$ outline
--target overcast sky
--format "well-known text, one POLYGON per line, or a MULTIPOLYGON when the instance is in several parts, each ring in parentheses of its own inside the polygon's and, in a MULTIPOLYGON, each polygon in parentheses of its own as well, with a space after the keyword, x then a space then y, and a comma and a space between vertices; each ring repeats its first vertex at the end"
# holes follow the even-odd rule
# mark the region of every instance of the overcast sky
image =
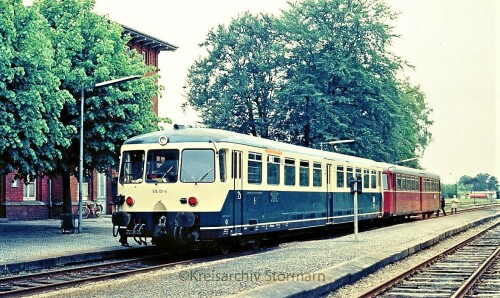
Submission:
MULTIPOLYGON (((401 14, 396 24, 396 32, 403 36, 396 42, 394 51, 415 66, 415 70, 407 72, 414 84, 419 84, 426 95, 429 106, 433 109, 432 118, 435 122, 432 128, 434 139, 426 151, 421 164, 428 170, 438 173, 445 183, 452 183, 462 175, 474 176, 479 173, 490 173, 500 179, 500 126, 495 116, 500 114, 500 81, 495 75, 500 69, 500 63, 495 54, 500 52, 500 41, 498 36, 500 32, 500 1, 490 0, 389 0, 389 4, 401 14)), ((113 20, 180 47, 174 52, 162 52, 159 58, 161 82, 165 89, 159 104, 160 116, 169 117, 176 123, 192 124, 196 118, 194 112, 182 113, 181 105, 184 100, 183 87, 188 67, 203 53, 198 46, 205 38, 208 31, 221 23, 227 23, 244 11, 276 13, 288 7, 285 0, 213 0, 209 1, 97 0, 95 11, 106 15, 113 20)))

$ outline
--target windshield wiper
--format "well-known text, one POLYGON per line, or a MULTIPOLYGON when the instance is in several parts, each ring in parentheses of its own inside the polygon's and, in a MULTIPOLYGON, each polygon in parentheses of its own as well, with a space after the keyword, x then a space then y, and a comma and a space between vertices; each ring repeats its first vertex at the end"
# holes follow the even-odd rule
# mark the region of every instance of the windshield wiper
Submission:
POLYGON ((207 175, 213 171, 213 168, 210 168, 212 169, 208 169, 210 170, 204 174, 196 183, 196 184, 202 181, 207 175))

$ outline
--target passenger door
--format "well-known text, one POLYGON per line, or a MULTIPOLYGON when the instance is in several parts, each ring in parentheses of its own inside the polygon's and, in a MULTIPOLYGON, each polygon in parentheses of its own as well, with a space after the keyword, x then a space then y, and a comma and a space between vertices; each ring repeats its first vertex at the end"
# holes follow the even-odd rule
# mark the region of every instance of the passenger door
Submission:
POLYGON ((243 180, 242 155, 242 151, 232 150, 232 170, 231 175, 233 182, 233 217, 233 222, 234 230, 232 236, 241 235, 242 231, 243 217, 243 180))

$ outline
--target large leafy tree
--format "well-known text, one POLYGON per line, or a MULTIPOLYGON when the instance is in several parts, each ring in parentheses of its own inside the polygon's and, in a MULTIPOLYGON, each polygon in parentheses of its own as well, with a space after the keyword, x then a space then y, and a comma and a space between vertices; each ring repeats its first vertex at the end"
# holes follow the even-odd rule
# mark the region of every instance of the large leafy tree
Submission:
POLYGON ((5 174, 16 171, 19 177, 33 176, 54 171, 54 160, 62 160, 64 150, 70 143, 69 136, 76 132, 73 125, 65 126, 60 122, 61 111, 64 105, 71 102, 71 98, 67 92, 59 90, 59 79, 52 72, 54 65, 54 52, 51 41, 47 36, 49 25, 36 9, 29 9, 24 7, 21 1, 0 1, 0 120, 0 174, 5 174))
POLYGON ((289 45, 290 51, 289 58, 288 82, 282 89, 283 100, 296 113, 284 121, 295 121, 294 130, 286 132, 298 136, 297 142, 306 146, 313 147, 320 142, 335 139, 353 139, 357 141, 350 146, 351 150, 343 149, 347 153, 355 153, 365 157, 393 162, 415 156, 422 152, 431 137, 427 130, 431 122, 427 118, 429 112, 422 93, 406 79, 402 80, 398 79, 398 71, 407 66, 403 60, 388 49, 396 36, 389 24, 397 17, 383 1, 308 0, 298 4, 292 4, 290 9, 286 11, 282 19, 285 45, 289 45), (419 131, 425 132, 418 137, 419 131))
POLYGON ((200 45, 207 49, 207 56, 200 59, 191 67, 188 76, 189 92, 188 96, 190 104, 201 112, 205 125, 215 128, 221 128, 257 136, 270 137, 272 128, 272 119, 277 109, 276 86, 280 79, 280 73, 283 60, 274 42, 277 33, 273 31, 273 18, 266 15, 254 16, 246 12, 226 27, 222 25, 208 33, 207 40, 200 45))
MULTIPOLYGON (((310 147, 318 147, 320 142, 338 139, 356 139, 355 144, 340 148, 340 152, 353 153, 378 160, 394 162, 421 154, 432 137, 427 129, 432 123, 429 119, 430 111, 425 102, 424 94, 406 78, 398 79, 399 71, 409 65, 388 49, 396 36, 389 24, 397 17, 382 0, 359 1, 337 0, 306 0, 296 4, 290 4, 290 8, 278 19, 244 16, 234 20, 229 26, 210 33, 206 43, 202 44, 208 51, 208 56, 197 61, 188 75, 188 102, 200 111, 206 125, 244 132, 253 120, 242 118, 239 126, 233 122, 249 109, 237 110, 242 106, 241 99, 256 97, 261 94, 259 88, 246 88, 235 97, 232 91, 241 90, 240 86, 256 86, 242 83, 252 78, 273 78, 268 81, 267 105, 263 105, 259 108, 266 111, 267 134, 257 131, 257 135, 286 141, 310 147), (253 20, 256 31, 240 30, 242 23, 249 19, 253 20), (255 45, 266 51, 256 51, 255 45), (250 59, 253 63, 239 63, 250 59)), ((260 106, 263 102, 253 101, 254 106, 260 106)))
MULTIPOLYGON (((119 146, 130 136, 155 130, 157 119, 153 112, 151 98, 157 95, 159 90, 155 69, 146 66, 137 52, 126 46, 127 39, 123 37, 121 26, 92 12, 94 0, 40 0, 34 2, 34 6, 43 14, 50 26, 50 37, 55 47, 55 55, 56 67, 54 71, 61 81, 61 88, 71 94, 74 100, 67 102, 64 106, 60 120, 66 126, 79 128, 81 95, 82 87, 84 91, 84 172, 96 169, 102 172, 115 165, 119 155, 119 146), (132 75, 146 75, 142 79, 97 89, 90 87, 100 82, 132 75)), ((70 143, 52 173, 63 175, 64 212, 70 212, 69 176, 78 173, 79 157, 79 134, 75 133, 70 139, 70 143)))

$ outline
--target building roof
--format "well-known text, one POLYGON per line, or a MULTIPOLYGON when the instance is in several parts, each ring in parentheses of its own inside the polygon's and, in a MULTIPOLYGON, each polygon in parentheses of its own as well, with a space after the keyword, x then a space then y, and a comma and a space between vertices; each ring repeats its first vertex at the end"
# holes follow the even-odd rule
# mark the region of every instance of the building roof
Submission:
POLYGON ((175 51, 178 47, 147 34, 141 32, 137 30, 124 25, 122 25, 125 34, 131 35, 131 40, 133 43, 142 44, 147 46, 158 51, 175 51))

